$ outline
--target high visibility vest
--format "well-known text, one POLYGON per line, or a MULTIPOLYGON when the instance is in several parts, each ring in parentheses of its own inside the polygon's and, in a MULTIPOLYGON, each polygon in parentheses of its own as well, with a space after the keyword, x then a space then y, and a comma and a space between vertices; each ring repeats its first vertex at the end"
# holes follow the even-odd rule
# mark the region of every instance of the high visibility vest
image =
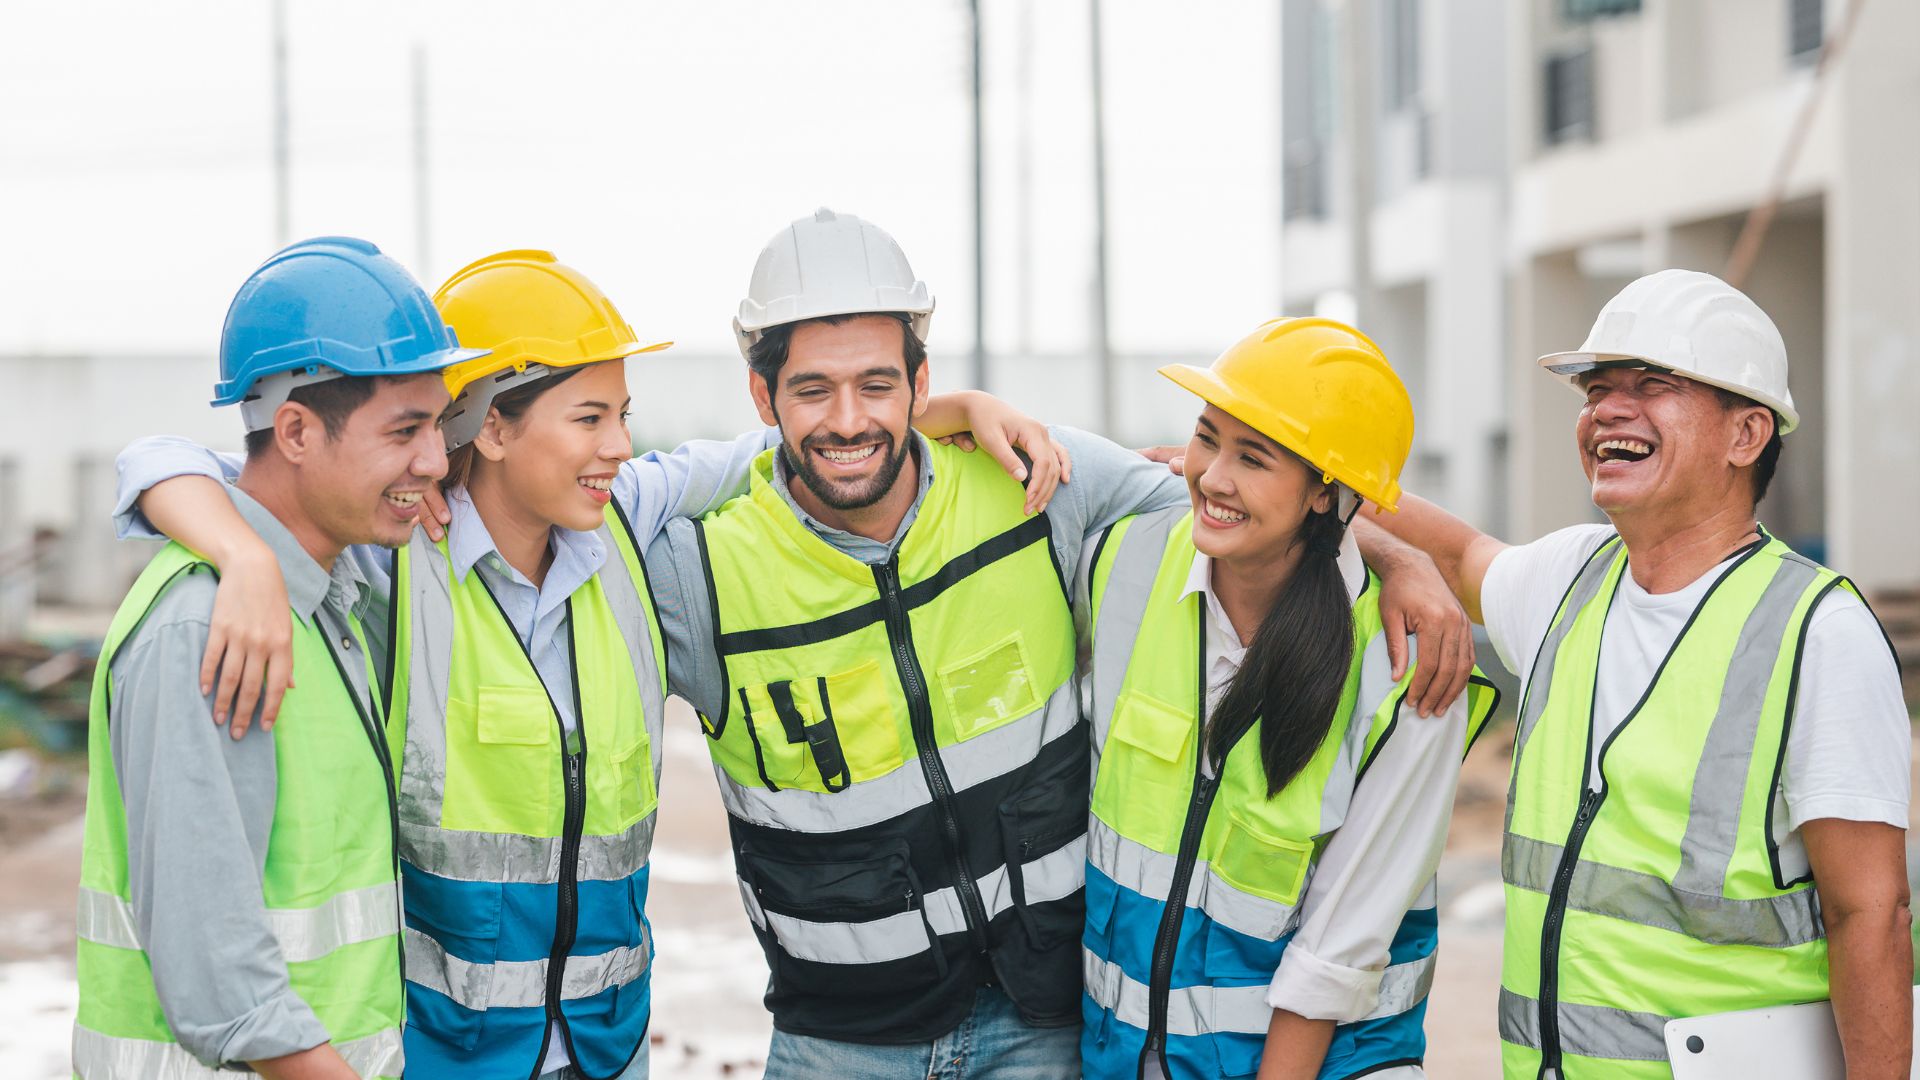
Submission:
MULTIPOLYGON (((397 1077, 401 1074, 404 997, 401 984, 399 903, 392 812, 392 778, 377 705, 356 696, 317 622, 294 618, 292 648, 300 682, 286 693, 272 736, 277 772, 276 799, 260 891, 293 991, 311 1008, 342 1057, 363 1077, 397 1077)), ((126 815, 109 744, 111 661, 161 596, 178 578, 212 568, 178 544, 169 544, 150 562, 114 616, 100 655, 91 693, 88 798, 77 921, 79 1005, 73 1045, 73 1073, 88 1080, 215 1077, 232 1074, 205 1067, 177 1043, 166 1022, 130 904, 126 815)))
POLYGON ((1763 533, 1706 592, 1636 705, 1600 749, 1600 789, 1589 793, 1586 778, 1593 740, 1592 705, 1605 621, 1629 559, 1617 535, 1599 547, 1572 581, 1535 659, 1519 717, 1502 861, 1507 901, 1505 947, 1499 1017, 1505 1074, 1511 1080, 1557 1072, 1561 1078, 1670 1078, 1663 1029, 1668 1019, 1823 999, 1828 996, 1826 935, 1811 875, 1787 876, 1775 841, 1776 799, 1808 617, 1823 596, 1850 583, 1763 533))
MULTIPOLYGON (((1300 906, 1328 837, 1343 819, 1355 786, 1398 723, 1410 673, 1395 687, 1387 675, 1376 578, 1353 603, 1353 658, 1329 733, 1307 765, 1271 799, 1255 731, 1240 734, 1214 776, 1204 776, 1197 750, 1205 706, 1205 600, 1183 593, 1193 562, 1191 510, 1176 507, 1123 520, 1099 543, 1090 580, 1093 627, 1092 687, 1095 770, 1088 849, 1083 1070, 1089 1077, 1152 1076, 1151 1060, 1173 1078, 1251 1076, 1258 1070, 1272 1012, 1265 995, 1300 919, 1300 906), (1371 714, 1359 705, 1363 683, 1371 696, 1392 689, 1371 714)), ((1375 1011, 1362 1021, 1337 1027, 1320 1075, 1331 1078, 1357 1076, 1424 1057, 1424 1001, 1433 976, 1438 926, 1430 887, 1396 930, 1375 1011)), ((1467 747, 1484 725, 1499 695, 1477 671, 1470 680, 1467 747)))
POLYGON ((476 570, 455 581, 445 550, 418 531, 396 564, 392 740, 401 765, 398 806, 407 921, 408 1059, 417 1074, 531 1075, 544 1057, 552 1023, 577 1069, 593 1079, 619 1074, 642 1046, 650 1012, 651 933, 644 915, 662 740, 664 652, 640 554, 625 520, 611 506, 596 537, 609 551, 602 569, 567 600, 576 728, 565 736, 550 694, 517 634, 476 570))
POLYGON ((704 719, 728 814, 742 894, 773 973, 766 1001, 781 1030, 851 1041, 899 1043, 932 1039, 953 1029, 971 1009, 978 985, 997 980, 1032 1024, 1075 1024, 1088 760, 1073 686, 1074 626, 1046 515, 1025 516, 1023 490, 988 456, 925 443, 934 474, 911 529, 885 564, 867 565, 838 551, 806 528, 772 485, 772 451, 755 461, 749 492, 698 523, 726 683, 723 708, 704 719))

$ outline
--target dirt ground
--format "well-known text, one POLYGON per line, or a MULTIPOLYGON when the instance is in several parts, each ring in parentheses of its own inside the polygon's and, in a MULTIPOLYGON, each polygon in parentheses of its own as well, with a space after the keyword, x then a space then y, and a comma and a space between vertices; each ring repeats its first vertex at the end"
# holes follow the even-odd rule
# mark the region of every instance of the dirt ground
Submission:
MULTIPOLYGON (((760 1002, 766 971, 742 912, 725 845, 725 825, 708 758, 690 711, 676 700, 670 708, 662 807, 655 852, 650 910, 659 959, 654 981, 653 1074, 663 1080, 758 1077, 771 1027, 760 1002)), ((68 1075, 66 1054, 74 1007, 73 916, 81 836, 81 794, 69 777, 55 794, 0 800, 0 1019, 0 1077, 50 1080, 68 1075)), ((1428 1010, 1428 1075, 1436 1080, 1478 1080, 1498 1074, 1498 1042, 1495 1023, 1502 910, 1497 860, 1510 738, 1505 729, 1490 732, 1469 758, 1463 773, 1448 849, 1440 872, 1441 956, 1428 1010)))

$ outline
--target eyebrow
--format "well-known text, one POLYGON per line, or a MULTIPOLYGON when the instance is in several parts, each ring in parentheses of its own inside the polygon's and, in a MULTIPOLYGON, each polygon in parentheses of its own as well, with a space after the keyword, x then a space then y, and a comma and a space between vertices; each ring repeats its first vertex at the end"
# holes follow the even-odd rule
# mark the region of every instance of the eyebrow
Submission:
MULTIPOLYGON (((854 376, 855 380, 884 377, 898 379, 903 377, 901 369, 896 366, 877 366, 863 370, 854 376)), ((784 384, 788 389, 804 383, 832 381, 827 374, 816 372, 803 372, 789 377, 784 384)))
POLYGON ((390 424, 398 424, 412 422, 416 423, 423 420, 432 419, 437 419, 438 414, 416 409, 407 409, 397 414, 390 420, 390 424))
POLYGON ((584 400, 576 403, 576 408, 594 408, 602 410, 607 410, 611 409, 611 405, 606 402, 595 400, 584 400))
POLYGON ((1239 437, 1234 440, 1237 445, 1245 449, 1258 451, 1264 456, 1270 457, 1274 456, 1274 449, 1271 444, 1263 440, 1245 437, 1239 437))

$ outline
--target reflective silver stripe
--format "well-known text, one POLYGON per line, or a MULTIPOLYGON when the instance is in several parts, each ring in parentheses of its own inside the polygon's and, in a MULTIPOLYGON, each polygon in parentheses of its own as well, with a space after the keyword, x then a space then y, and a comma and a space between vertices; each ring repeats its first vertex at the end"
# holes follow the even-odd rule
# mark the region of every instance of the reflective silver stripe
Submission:
POLYGON ((136 950, 144 948, 138 938, 131 905, 119 897, 83 886, 79 890, 76 917, 76 934, 80 940, 111 947, 136 950))
POLYGON ((391 937, 400 930, 399 888, 394 882, 338 893, 320 906, 307 909, 268 908, 266 914, 286 962, 295 963, 316 960, 344 946, 391 937))
POLYGON ((1741 810, 1772 673, 1780 656, 1786 628, 1803 592, 1820 576, 1817 568, 1803 562, 1782 560, 1742 627, 1722 682, 1720 702, 1696 767, 1679 867, 1673 878, 1674 889, 1683 894, 1722 895, 1738 841, 1741 810))
POLYGON ((1426 999, 1431 988, 1437 963, 1437 953, 1430 954, 1401 964, 1389 965, 1382 974, 1376 1007, 1362 1019, 1369 1020, 1398 1015, 1413 1008, 1426 999))
MULTIPOLYGON (((72 1050, 74 1072, 84 1080, 212 1080, 235 1075, 231 1072, 208 1068, 177 1044, 151 1040, 112 1037, 76 1024, 74 1028, 72 1050)), ((333 1044, 347 1064, 361 1077, 399 1078, 403 1064, 401 1031, 395 1027, 353 1041, 333 1044)))
MULTIPOLYGON (((343 946, 396 935, 400 926, 398 887, 392 882, 339 893, 321 905, 308 909, 268 908, 265 912, 286 963, 314 961, 343 946)), ((126 900, 94 889, 81 888, 78 895, 77 936, 91 943, 127 949, 140 949, 132 907, 126 900)))
MULTIPOLYGON (((1230 885, 1203 862, 1196 862, 1185 906, 1196 908, 1228 928, 1264 940, 1276 940, 1293 926, 1297 913, 1296 907, 1240 891, 1230 885)), ((1157 851, 1124 836, 1095 815, 1089 825, 1088 846, 1090 864, 1122 887, 1149 899, 1166 902, 1178 857, 1157 851)))
MULTIPOLYGON (((767 911, 760 904, 750 888, 741 882, 741 893, 750 918, 758 926, 771 930, 783 949, 794 957, 820 963, 863 964, 902 959, 926 952, 935 945, 931 935, 963 934, 968 929, 957 890, 949 886, 925 895, 921 908, 865 922, 823 922, 767 911)), ((1067 898, 1084 885, 1085 839, 1080 838, 1022 866, 1022 880, 1029 905, 1067 898)), ((975 879, 989 919, 1013 907, 1009 873, 1004 865, 975 879)))
MULTIPOLYGON (((1531 672, 1525 683, 1525 695, 1521 706, 1512 757, 1517 761, 1545 709, 1559 649, 1583 610, 1597 595, 1613 564, 1622 556, 1619 539, 1616 534, 1602 544, 1583 566, 1572 585, 1554 622, 1536 654, 1531 672)), ((1520 769, 1516 766, 1510 772, 1510 784, 1505 816, 1507 829, 1511 830, 1520 769)))
MULTIPOLYGON (((1565 1053, 1600 1059, 1647 1061, 1668 1061, 1663 1029, 1670 1018, 1656 1014, 1564 1002, 1558 1002, 1556 1011, 1560 1048, 1565 1053)), ((1538 1001, 1501 988, 1499 1000, 1499 1027, 1502 1040, 1533 1049, 1541 1049, 1538 1001)))
POLYGON ((1165 557, 1169 534, 1189 509, 1182 504, 1133 518, 1110 561, 1110 569, 1094 628, 1093 689, 1093 738, 1096 755, 1104 747, 1113 708, 1123 686, 1125 673, 1138 637, 1155 580, 1165 557))
MULTIPOLYGON (((401 822, 401 855, 412 867, 453 880, 526 884, 546 884, 558 881, 561 838, 445 829, 405 820, 401 822)), ((619 880, 631 876, 648 862, 658 814, 651 813, 625 832, 611 836, 584 835, 580 839, 577 876, 579 880, 619 880)))
MULTIPOLYGON (((841 792, 831 793, 788 788, 770 792, 763 784, 739 784, 716 762, 715 769, 724 805, 732 816, 760 826, 809 833, 831 833, 885 822, 931 802, 925 774, 905 755, 900 766, 881 776, 855 782, 841 792)), ((1045 706, 1018 719, 959 743, 942 746, 939 752, 954 791, 963 791, 1029 764, 1047 744, 1077 729, 1080 708, 1071 678, 1051 692, 1045 706)))
POLYGON ((595 536, 605 547, 607 557, 599 573, 600 583, 614 621, 620 632, 637 679, 644 724, 647 730, 656 792, 659 786, 663 756, 665 692, 661 685, 650 621, 641 598, 646 584, 634 580, 623 555, 625 537, 616 538, 612 527, 604 523, 595 536))
MULTIPOLYGON (((548 961, 498 961, 490 964, 469 962, 448 954, 435 940, 409 927, 405 932, 406 980, 439 992, 467 1010, 482 1011, 490 1008, 537 1007, 545 1004, 548 961)), ((638 979, 646 972, 651 956, 651 936, 645 936, 638 947, 620 947, 597 955, 574 955, 567 957, 561 995, 563 1001, 587 998, 638 979)), ((642 935, 647 935, 646 924, 641 923, 642 935)))
MULTIPOLYGON (((1708 944, 1788 948, 1825 938, 1817 893, 1811 886, 1777 896, 1753 899, 1730 899, 1720 895, 1691 893, 1676 888, 1655 875, 1581 860, 1575 866, 1567 903, 1575 910, 1673 931, 1708 944)), ((1559 845, 1509 833, 1503 846, 1502 874, 1508 885, 1548 894, 1563 851, 1559 845)))
POLYGON ((454 628, 448 563, 436 545, 426 540, 424 531, 416 529, 402 557, 408 560, 409 580, 406 601, 410 625, 407 697, 408 717, 398 785, 398 811, 402 822, 438 823, 442 820, 443 794, 447 773, 447 755, 445 737, 445 705, 450 692, 450 665, 454 628))
MULTIPOLYGON (((1269 1028, 1273 1011, 1266 1001, 1267 984, 1236 987, 1191 986, 1171 988, 1167 1003, 1167 1034, 1189 1036, 1222 1033, 1264 1034, 1269 1028)), ((1131 978, 1117 965, 1083 949, 1083 972, 1085 988, 1096 1004, 1112 1012, 1118 1021, 1143 1030, 1149 1026, 1149 986, 1131 978)))

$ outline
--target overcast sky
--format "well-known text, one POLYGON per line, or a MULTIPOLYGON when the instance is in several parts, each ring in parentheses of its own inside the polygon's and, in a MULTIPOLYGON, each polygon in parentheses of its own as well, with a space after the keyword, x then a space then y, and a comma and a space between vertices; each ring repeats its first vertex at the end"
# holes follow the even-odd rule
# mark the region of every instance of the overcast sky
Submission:
MULTIPOLYGON (((775 229, 821 204, 863 215, 892 230, 938 298, 934 347, 951 355, 970 348, 973 317, 966 3, 956 0, 573 2, 289 0, 292 235, 363 235, 407 263, 430 288, 467 261, 503 247, 548 247, 601 282, 642 334, 674 338, 690 351, 730 351, 730 319, 759 248, 775 229), (418 42, 427 58, 429 250, 421 252, 414 203, 410 52, 418 42)), ((245 275, 273 249, 269 5, 263 0, 71 1, 0 8, 0 350, 211 352, 227 302, 245 275)), ((1188 5, 1109 0, 1105 10, 1114 343, 1125 350, 1217 349, 1276 312, 1278 21, 1272 3, 1230 0, 1188 5)), ((1078 351, 1088 340, 1093 247, 1086 3, 1081 0, 986 0, 990 345, 1078 351)))

